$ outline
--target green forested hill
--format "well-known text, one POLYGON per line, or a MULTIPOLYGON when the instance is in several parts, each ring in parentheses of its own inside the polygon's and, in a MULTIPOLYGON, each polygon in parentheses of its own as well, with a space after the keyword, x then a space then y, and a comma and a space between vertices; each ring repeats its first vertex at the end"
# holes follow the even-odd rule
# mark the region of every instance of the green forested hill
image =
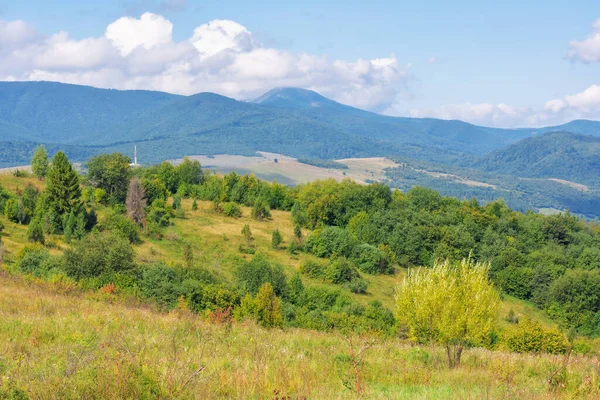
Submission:
MULTIPOLYGON (((344 157, 401 155, 429 161, 452 163, 498 149, 530 135, 531 130, 510 130, 485 128, 458 121, 388 117, 339 104, 310 91, 299 89, 277 89, 266 94, 252 103, 238 101, 211 93, 183 96, 147 91, 119 91, 47 82, 0 82, 0 141, 68 144, 87 147, 93 152, 130 148, 135 141, 149 162, 191 154, 206 154, 223 153, 250 154, 259 150, 276 152, 298 157, 339 158, 344 157)), ((27 146, 23 145, 10 157, 0 158, 2 165, 27 162, 27 146)), ((90 153, 74 151, 71 157, 82 160, 90 153)))
POLYGON ((567 180, 586 185, 597 186, 600 180, 600 138, 591 136, 581 135, 565 132, 551 132, 543 135, 526 139, 507 148, 488 155, 474 164, 476 168, 490 172, 514 175, 529 178, 554 178, 567 180))

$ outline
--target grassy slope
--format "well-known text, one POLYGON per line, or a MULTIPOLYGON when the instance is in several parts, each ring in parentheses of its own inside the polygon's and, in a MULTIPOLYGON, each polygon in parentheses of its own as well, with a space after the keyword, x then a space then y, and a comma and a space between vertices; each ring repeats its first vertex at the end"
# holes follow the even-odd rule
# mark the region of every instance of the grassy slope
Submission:
MULTIPOLYGON (((257 251, 265 255, 271 260, 282 265, 290 277, 297 271, 303 260, 310 259, 324 264, 328 261, 303 253, 291 256, 286 250, 287 245, 293 237, 293 226, 288 212, 272 211, 272 218, 267 221, 258 222, 250 218, 250 209, 242 206, 243 214, 241 218, 230 218, 211 211, 212 203, 199 201, 197 211, 191 211, 192 199, 182 199, 182 205, 186 215, 186 219, 175 219, 175 224, 164 230, 164 236, 162 240, 143 238, 143 243, 135 247, 138 262, 164 261, 169 264, 183 264, 183 249, 186 242, 191 243, 196 263, 209 268, 226 280, 232 279, 232 270, 238 258, 251 259, 251 255, 239 254, 238 245, 246 243, 240 232, 245 224, 250 225, 257 251), (285 239, 279 250, 271 249, 271 233, 278 228, 285 239)), ((368 293, 364 295, 351 295, 364 305, 373 300, 378 300, 393 310, 394 302, 395 288, 403 279, 406 270, 400 269, 396 275, 389 276, 361 274, 368 283, 368 293)), ((5 226, 4 237, 6 253, 5 259, 9 262, 26 243, 26 227, 8 221, 4 216, 0 216, 5 226)), ((530 303, 507 296, 502 304, 499 320, 501 325, 505 324, 504 318, 512 307, 518 317, 527 315, 549 326, 555 325, 530 303)), ((44 183, 34 178, 17 178, 11 175, 0 175, 0 185, 10 190, 22 189, 27 183, 31 183, 42 189, 44 183)), ((65 246, 61 237, 54 237, 50 240, 57 245, 51 249, 51 254, 59 254, 65 246)), ((304 284, 315 285, 324 284, 303 276, 304 284)), ((101 209, 98 218, 102 218, 103 213, 101 209)), ((310 232, 303 230, 304 237, 310 232)))
MULTIPOLYGON (((295 329, 266 331, 248 323, 226 326, 210 324, 200 317, 176 312, 165 315, 126 299, 91 293, 63 293, 61 286, 25 281, 3 275, 0 270, 0 352, 0 388, 14 385, 24 388, 32 397, 77 398, 137 398, 152 392, 152 397, 211 398, 269 398, 277 390, 294 398, 348 398, 355 397, 342 383, 349 378, 348 345, 334 334, 295 329), (194 375, 203 364, 207 368, 194 375)), ((488 398, 557 398, 583 396, 582 387, 594 386, 590 399, 598 395, 597 371, 589 358, 580 358, 568 366, 567 385, 563 392, 548 394, 546 380, 561 363, 562 357, 513 355, 476 349, 467 351, 463 367, 452 372, 443 367, 443 351, 437 350, 441 366, 435 367, 430 348, 419 350, 400 340, 382 340, 366 353, 364 375, 367 396, 371 398, 465 398, 484 396, 488 398)), ((166 231, 164 240, 145 240, 136 249, 138 261, 164 260, 169 263, 181 263, 184 241, 192 242, 196 263, 212 268, 225 279, 230 278, 235 258, 242 257, 236 249, 243 241, 240 232, 244 224, 250 223, 257 248, 272 260, 282 264, 290 276, 308 255, 291 256, 283 249, 270 249, 271 231, 279 228, 287 243, 293 234, 289 213, 274 211, 272 220, 264 222, 251 221, 247 207, 242 218, 234 219, 212 213, 209 202, 200 202, 199 210, 191 212, 191 200, 183 200, 187 219, 179 219, 166 231)), ((377 299, 393 309, 394 289, 405 273, 401 271, 394 276, 364 276, 369 282, 369 295, 352 295, 363 303, 377 299)), ((521 317, 527 315, 548 325, 554 324, 528 302, 508 297, 503 301, 498 319, 502 326, 508 323, 503 319, 511 308, 521 317)), ((4 238, 8 263, 25 243, 26 227, 11 223, 0 217, 6 226, 4 238)), ((0 184, 9 188, 24 187, 25 182, 40 183, 32 179, 0 175, 0 184)), ((56 254, 65 246, 58 237, 52 239, 58 246, 50 251, 56 254)), ((303 278, 306 284, 323 284, 303 278)))
MULTIPOLYGON (((348 344, 337 335, 297 329, 266 331, 250 323, 227 325, 211 324, 187 312, 158 313, 139 307, 128 306, 115 300, 113 305, 106 296, 76 293, 63 294, 54 286, 27 282, 0 274, 0 388, 21 388, 33 398, 205 398, 232 398, 241 399, 276 398, 275 393, 295 399, 358 398, 355 394, 344 386, 345 381, 352 382, 348 344)), ((573 358, 568 366, 565 387, 557 392, 549 392, 546 380, 560 367, 563 357, 515 355, 476 349, 466 351, 461 368, 449 371, 443 364, 442 350, 436 350, 437 363, 430 350, 413 347, 402 341, 391 339, 381 341, 365 353, 362 378, 366 398, 448 399, 461 398, 594 398, 598 397, 597 372, 592 361, 584 357, 573 358)))

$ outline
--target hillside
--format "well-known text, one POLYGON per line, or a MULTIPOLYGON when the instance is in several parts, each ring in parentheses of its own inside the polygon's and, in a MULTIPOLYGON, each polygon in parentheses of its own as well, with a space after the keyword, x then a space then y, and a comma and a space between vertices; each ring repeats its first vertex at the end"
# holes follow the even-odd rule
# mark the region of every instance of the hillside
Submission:
MULTIPOLYGON (((202 93, 191 96, 177 96, 159 92, 110 90, 48 82, 0 82, 0 140, 15 150, 8 155, 0 154, 0 164, 5 166, 25 163, 34 143, 73 146, 68 149, 71 157, 80 161, 95 153, 118 150, 129 154, 135 142, 144 162, 156 162, 185 155, 216 154, 238 154, 251 155, 258 151, 266 151, 300 157, 331 159, 336 158, 384 156, 404 156, 433 162, 458 163, 503 147, 531 135, 535 129, 497 129, 480 127, 459 121, 390 117, 368 112, 334 102, 314 92, 295 88, 274 89, 253 102, 242 102, 211 93, 202 93)), ((590 131, 594 122, 572 125, 574 133, 580 130, 590 131)))
POLYGON ((538 136, 525 139, 507 148, 491 153, 475 163, 473 167, 489 172, 511 175, 526 178, 552 178, 570 181, 580 184, 595 186, 600 186, 600 138, 591 136, 581 135, 565 132, 551 132, 538 136))
MULTIPOLYGON (((185 214, 178 217, 157 236, 144 235, 134 247, 134 257, 139 269, 133 276, 121 274, 85 278, 78 281, 55 271, 68 249, 77 251, 87 239, 67 244, 63 235, 48 234, 45 245, 54 269, 23 270, 25 265, 35 265, 44 253, 26 242, 27 226, 2 217, 4 261, 0 271, 0 340, 5 343, 2 373, 9 378, 0 382, 0 396, 7 397, 26 394, 32 398, 128 398, 142 398, 149 393, 158 398, 255 398, 285 396, 293 398, 355 398, 356 372, 352 360, 367 343, 375 343, 363 353, 358 371, 364 398, 452 399, 483 395, 492 399, 519 396, 535 399, 559 399, 585 391, 593 398, 598 388, 587 383, 594 374, 593 358, 582 356, 530 355, 510 353, 501 347, 492 351, 479 348, 465 350, 461 368, 449 369, 444 366, 445 351, 441 346, 419 345, 393 335, 331 332, 331 328, 300 329, 295 327, 264 329, 250 320, 233 321, 214 309, 196 309, 194 304, 210 301, 208 288, 219 289, 217 300, 227 302, 230 285, 200 284, 190 276, 214 276, 225 282, 233 282, 241 262, 250 262, 255 257, 237 250, 247 242, 240 233, 244 225, 250 224, 254 238, 252 246, 270 262, 280 264, 288 279, 296 275, 304 261, 323 262, 322 258, 302 251, 292 255, 286 249, 294 239, 294 225, 289 211, 272 210, 270 219, 259 221, 251 217, 251 207, 241 207, 242 217, 234 218, 217 213, 212 202, 200 200, 195 211, 192 199, 183 199, 181 207, 185 214), (271 234, 275 228, 283 234, 284 243, 278 250, 271 247, 271 234), (163 271, 150 286, 154 297, 144 297, 151 271, 163 271), (179 289, 173 282, 174 274, 191 273, 179 289), (552 379, 567 361, 566 377, 555 383, 552 379), (186 266, 186 244, 190 244, 194 266, 186 266), (130 286, 130 279, 140 279, 140 286, 130 286)), ((352 321, 371 307, 375 299, 393 310, 396 286, 403 280, 406 271, 401 267, 394 275, 360 273, 369 285, 366 294, 351 293, 345 287, 302 275, 305 290, 320 294, 313 302, 329 302, 338 297, 330 311, 312 310, 309 322, 314 324, 345 309, 352 321)), ((508 315, 521 320, 530 317, 548 330, 557 325, 529 302, 506 295, 501 304, 496 323, 502 331, 515 328, 507 319, 508 315)), ((45 182, 35 178, 0 174, 0 186, 13 192, 30 184, 42 190, 45 182)), ((97 204, 99 224, 105 231, 111 208, 97 204)), ((436 199, 415 190, 411 198, 433 205, 436 199)), ((285 308, 286 319, 300 314, 300 309, 285 308)), ((303 229, 307 239, 311 230, 303 229)), ((117 240, 110 245, 122 246, 117 240)))

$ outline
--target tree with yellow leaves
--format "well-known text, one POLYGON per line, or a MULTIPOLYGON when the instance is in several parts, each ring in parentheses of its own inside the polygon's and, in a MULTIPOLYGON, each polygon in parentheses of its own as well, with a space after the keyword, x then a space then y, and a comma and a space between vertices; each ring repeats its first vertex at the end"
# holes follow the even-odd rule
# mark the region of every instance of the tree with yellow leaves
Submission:
POLYGON ((399 286, 397 294, 397 316, 407 327, 411 339, 422 342, 438 343, 446 347, 449 368, 459 366, 463 349, 467 346, 483 345, 488 341, 493 328, 499 305, 499 296, 488 277, 489 265, 476 262, 468 258, 459 263, 443 262, 436 262, 433 268, 410 269, 403 283, 399 286))

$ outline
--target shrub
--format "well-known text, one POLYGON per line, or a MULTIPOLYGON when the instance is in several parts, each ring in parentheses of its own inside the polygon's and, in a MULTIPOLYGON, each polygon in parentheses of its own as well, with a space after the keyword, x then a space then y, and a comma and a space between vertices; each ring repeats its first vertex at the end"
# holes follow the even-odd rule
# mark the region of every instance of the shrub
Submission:
POLYGON ((283 240, 283 238, 279 230, 275 230, 272 234, 272 239, 271 244, 273 249, 278 249, 281 244, 283 240))
POLYGON ((40 276, 41 274, 40 270, 43 263, 50 257, 48 251, 41 244, 30 244, 22 248, 17 254, 15 262, 17 266, 22 273, 40 276))
POLYGON ((448 357, 448 363, 451 368, 459 365, 464 347, 469 345, 486 344, 494 327, 499 303, 499 297, 494 287, 489 281, 489 268, 487 264, 475 263, 469 259, 458 263, 436 262, 432 268, 422 268, 409 271, 407 276, 397 291, 397 315, 408 328, 410 339, 421 342, 430 342, 434 340, 445 346, 448 357))
POLYGON ((175 306, 180 296, 183 295, 181 284, 182 282, 181 278, 174 269, 162 263, 145 266, 139 284, 140 293, 142 297, 154 301, 161 309, 170 309, 175 306))
POLYGON ((353 248, 356 243, 347 230, 339 227, 327 227, 321 230, 316 230, 307 237, 305 248, 308 251, 320 257, 347 257, 351 256, 353 248))
POLYGON ((260 288, 255 297, 253 297, 248 294, 242 300, 238 313, 240 317, 252 317, 262 326, 267 328, 276 327, 281 327, 283 324, 283 319, 280 299, 276 295, 270 283, 266 282, 260 288))
POLYGON ((265 219, 270 218, 271 214, 270 213, 270 208, 269 204, 266 199, 261 197, 255 201, 252 207, 251 212, 252 218, 257 219, 255 220, 261 221, 265 219))
POLYGON ((238 247, 238 251, 243 254, 248 254, 252 255, 256 253, 256 249, 252 247, 241 244, 238 247))
POLYGON ((256 294, 262 285, 267 282, 271 284, 277 296, 285 297, 287 286, 286 277, 282 267, 279 265, 271 265, 263 255, 257 254, 248 262, 242 262, 234 269, 234 275, 238 284, 244 291, 252 294, 256 294))
POLYGON ((366 244, 362 244, 355 247, 352 253, 351 261, 357 266, 357 268, 363 272, 371 274, 383 274, 392 272, 392 269, 388 259, 385 253, 372 245, 366 244))
POLYGON ((222 204, 222 213, 226 216, 231 217, 238 218, 242 216, 242 212, 241 208, 238 204, 231 202, 227 202, 222 204))
POLYGON ((115 272, 125 272, 133 270, 134 266, 134 251, 128 240, 116 234, 98 233, 92 233, 76 244, 71 248, 67 249, 64 254, 64 264, 65 272, 70 276, 76 279, 88 277, 95 277, 105 274, 115 272))
POLYGON ((348 289, 352 292, 356 294, 365 294, 367 291, 367 287, 368 287, 367 283, 364 279, 360 278, 354 278, 353 280, 348 283, 348 289))
POLYGON ((295 255, 297 252, 299 248, 295 241, 291 241, 289 245, 288 246, 287 250, 290 255, 295 255))
POLYGON ((41 222, 39 218, 34 218, 30 224, 27 231, 27 240, 31 242, 35 242, 39 243, 44 244, 45 240, 44 234, 41 222))
POLYGON ((567 351, 568 345, 567 337, 557 329, 549 328, 545 328, 538 322, 532 321, 529 317, 506 331, 504 340, 507 347, 512 351, 520 353, 540 353, 563 354, 567 351))
POLYGON ((354 279, 359 277, 358 273, 355 268, 347 259, 343 258, 338 258, 331 261, 324 271, 324 277, 329 283, 338 284, 342 284, 348 282, 350 282, 354 279))
POLYGON ((110 212, 104 221, 98 225, 99 230, 113 232, 127 239, 130 243, 135 244, 140 243, 139 231, 138 226, 135 222, 121 214, 114 212, 110 212))
POLYGON ((309 277, 316 279, 322 278, 324 276, 325 268, 324 266, 318 263, 313 261, 305 260, 301 265, 299 269, 300 273, 309 277))

